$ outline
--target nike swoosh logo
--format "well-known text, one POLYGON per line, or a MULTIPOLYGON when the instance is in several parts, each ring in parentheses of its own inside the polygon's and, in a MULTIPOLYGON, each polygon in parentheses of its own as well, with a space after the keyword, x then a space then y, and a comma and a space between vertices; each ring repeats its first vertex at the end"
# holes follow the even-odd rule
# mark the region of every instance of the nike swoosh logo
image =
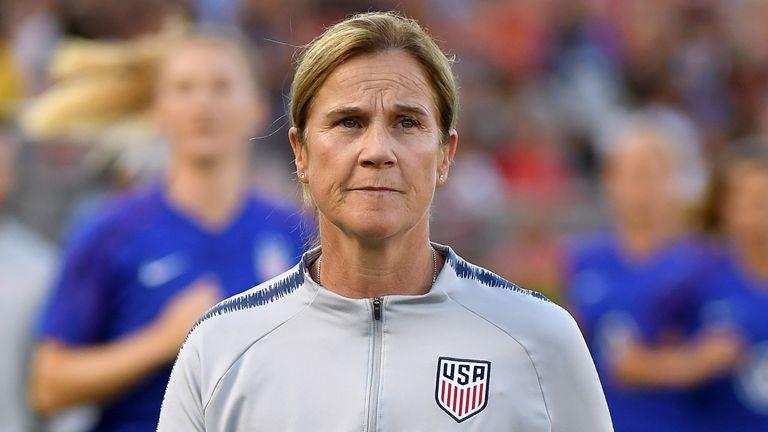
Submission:
POLYGON ((139 279, 144 286, 148 288, 156 288, 168 282, 182 274, 187 268, 186 262, 183 258, 180 253, 174 253, 153 261, 144 263, 140 266, 138 274, 139 279))

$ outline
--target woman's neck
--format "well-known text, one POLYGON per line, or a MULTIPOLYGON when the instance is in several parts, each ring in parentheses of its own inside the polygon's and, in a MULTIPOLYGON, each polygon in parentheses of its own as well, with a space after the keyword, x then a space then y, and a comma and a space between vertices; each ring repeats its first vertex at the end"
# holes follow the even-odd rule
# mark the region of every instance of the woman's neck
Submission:
POLYGON ((680 230, 673 224, 655 224, 639 225, 627 225, 619 227, 619 236, 624 248, 634 257, 645 257, 652 253, 680 233, 680 230))
POLYGON ((754 241, 736 241, 735 247, 743 267, 747 272, 763 281, 768 281, 768 244, 754 241))
POLYGON ((397 237, 378 242, 367 242, 349 236, 325 220, 321 220, 320 225, 322 240, 322 256, 310 267, 310 273, 316 280, 320 264, 320 282, 322 286, 340 295, 351 298, 370 298, 391 295, 418 295, 428 293, 433 283, 433 278, 442 266, 443 260, 440 255, 434 252, 429 242, 428 227, 417 227, 397 237))
POLYGON ((169 200, 203 225, 214 228, 220 228, 228 223, 242 204, 242 198, 247 189, 247 165, 241 161, 231 161, 207 166, 200 166, 188 163, 179 162, 174 164, 170 167, 167 183, 167 192, 169 200))

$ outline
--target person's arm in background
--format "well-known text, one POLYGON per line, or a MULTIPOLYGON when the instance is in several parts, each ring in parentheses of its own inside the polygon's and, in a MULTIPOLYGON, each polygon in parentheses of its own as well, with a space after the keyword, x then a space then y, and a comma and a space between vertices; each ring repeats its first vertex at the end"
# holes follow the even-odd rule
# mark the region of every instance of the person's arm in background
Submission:
POLYGON ((157 320, 140 331, 110 343, 87 346, 69 346, 54 339, 43 340, 37 347, 33 360, 29 385, 29 400, 32 407, 40 414, 49 414, 75 404, 87 402, 99 402, 107 400, 128 390, 142 378, 158 368, 172 363, 189 330, 200 315, 219 299, 219 290, 207 282, 200 282, 180 294, 171 301, 157 320))
POLYGON ((702 383, 732 368, 739 360, 743 347, 739 337, 735 332, 724 329, 708 329, 692 342, 663 346, 650 346, 638 340, 632 340, 615 355, 612 364, 612 371, 618 381, 627 386, 642 387, 687 388, 702 383))
MULTIPOLYGON (((625 329, 613 329, 617 335, 605 351, 606 357, 601 372, 626 387, 684 389, 704 382, 730 369, 738 362, 743 348, 741 340, 735 331, 723 327, 704 329, 697 337, 687 340, 679 339, 669 343, 659 344, 649 344, 638 334, 639 328, 632 327, 625 329)), ((642 325, 634 324, 644 328, 644 332, 652 334, 694 319, 688 315, 697 312, 700 294, 698 284, 694 282, 669 292, 667 297, 661 300, 655 309, 654 316, 648 317, 642 325)), ((586 284, 580 286, 576 282, 575 276, 580 265, 577 261, 579 254, 571 251, 563 266, 563 273, 570 305, 569 309, 577 321, 584 335, 590 340, 589 326, 575 296, 574 290, 583 289, 586 284)), ((604 334, 602 340, 606 343, 604 334)))
POLYGON ((664 295, 658 298, 641 326, 643 336, 635 334, 611 353, 610 367, 617 382, 629 387, 646 387, 676 389, 686 389, 703 383, 726 373, 739 362, 744 346, 737 329, 725 323, 716 324, 712 323, 706 324, 700 322, 700 310, 706 296, 706 284, 699 281, 707 275, 708 256, 702 254, 697 259, 698 265, 689 270, 685 283, 679 283, 664 290, 664 295), (652 344, 648 340, 659 341, 652 344))
POLYGON ((116 297, 113 266, 114 249, 121 244, 119 236, 128 235, 107 216, 97 220, 72 236, 66 248, 62 267, 42 315, 37 337, 39 341, 34 351, 28 384, 28 401, 33 409, 42 414, 48 414, 75 404, 90 402, 100 402, 119 395, 152 371, 171 362, 195 320, 220 296, 216 288, 209 281, 202 279, 169 303, 154 322, 132 334, 118 340, 104 341, 101 334, 111 319, 109 305, 116 297))

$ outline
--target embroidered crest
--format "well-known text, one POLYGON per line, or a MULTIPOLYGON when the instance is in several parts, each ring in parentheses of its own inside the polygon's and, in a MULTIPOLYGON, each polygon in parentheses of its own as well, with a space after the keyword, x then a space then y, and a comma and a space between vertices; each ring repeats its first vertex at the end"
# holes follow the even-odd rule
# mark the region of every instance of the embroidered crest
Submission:
POLYGON ((435 396, 438 406, 451 416, 455 421, 460 423, 477 414, 485 408, 488 402, 489 386, 491 363, 487 361, 442 357, 438 358, 435 396))

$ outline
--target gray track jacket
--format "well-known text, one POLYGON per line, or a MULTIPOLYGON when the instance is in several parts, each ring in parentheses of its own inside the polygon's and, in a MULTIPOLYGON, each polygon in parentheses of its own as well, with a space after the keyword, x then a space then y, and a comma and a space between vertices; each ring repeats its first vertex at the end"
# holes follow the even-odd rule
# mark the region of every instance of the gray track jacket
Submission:
POLYGON ((570 314, 535 292, 524 290, 490 272, 465 261, 446 246, 434 245, 447 261, 430 292, 419 296, 389 296, 371 299, 344 298, 316 284, 309 276, 307 266, 321 253, 318 249, 308 252, 293 269, 242 294, 224 301, 207 312, 193 328, 177 359, 164 400, 158 428, 159 432, 216 431, 372 431, 605 432, 613 430, 597 374, 580 332, 570 314))

